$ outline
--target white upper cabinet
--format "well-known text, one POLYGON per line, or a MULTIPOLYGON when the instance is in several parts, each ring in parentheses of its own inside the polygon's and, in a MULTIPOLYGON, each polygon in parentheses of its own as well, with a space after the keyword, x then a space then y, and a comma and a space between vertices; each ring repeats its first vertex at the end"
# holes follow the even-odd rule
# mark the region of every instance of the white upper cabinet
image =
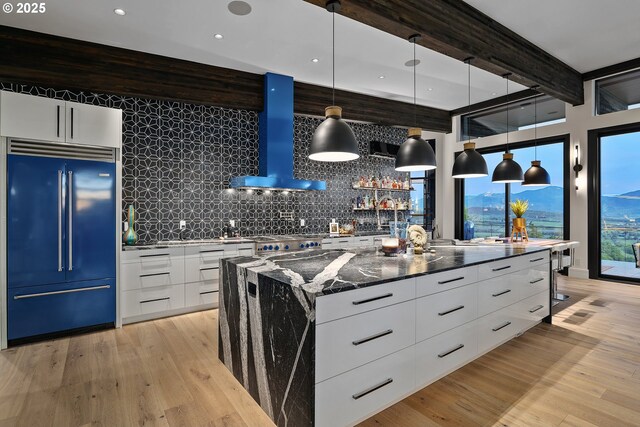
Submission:
POLYGON ((65 142, 65 102, 47 98, 2 91, 0 95, 0 136, 49 141, 60 142, 65 142))
POLYGON ((66 142, 88 145, 114 147, 120 147, 122 136, 122 114, 121 110, 114 109, 72 102, 66 102, 66 142))
POLYGON ((0 136, 34 140, 72 143, 86 145, 121 148, 122 136, 122 110, 77 103, 61 101, 48 98, 3 91, 0 94, 0 136))

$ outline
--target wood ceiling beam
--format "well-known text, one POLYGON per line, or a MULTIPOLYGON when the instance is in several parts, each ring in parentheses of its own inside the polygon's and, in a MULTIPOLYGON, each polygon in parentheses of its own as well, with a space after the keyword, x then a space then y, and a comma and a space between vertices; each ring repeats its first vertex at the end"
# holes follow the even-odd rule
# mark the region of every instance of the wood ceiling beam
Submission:
MULTIPOLYGON (((342 7, 339 13, 347 17, 404 39, 408 39, 413 33, 420 33, 422 38, 418 43, 425 47, 461 61, 469 57, 474 57, 472 64, 477 67, 500 76, 511 72, 513 80, 527 87, 538 85, 540 91, 574 105, 584 104, 584 98, 582 77, 580 73, 509 29, 461 0, 342 0, 342 7)), ((327 0, 304 0, 307 2, 324 8, 327 0)))
MULTIPOLYGON (((0 25, 0 81, 38 85, 60 89, 74 89, 135 97, 174 100, 192 103, 258 111, 263 110, 263 75, 256 74, 130 50, 44 34, 0 25)), ((383 124, 410 127, 415 125, 413 104, 345 91, 336 91, 336 98, 344 110, 343 118, 383 124)), ((301 114, 324 116, 324 108, 330 104, 331 88, 295 82, 294 93, 294 112, 301 114)), ((417 125, 432 131, 451 132, 451 119, 448 111, 424 106, 417 106, 417 125)))

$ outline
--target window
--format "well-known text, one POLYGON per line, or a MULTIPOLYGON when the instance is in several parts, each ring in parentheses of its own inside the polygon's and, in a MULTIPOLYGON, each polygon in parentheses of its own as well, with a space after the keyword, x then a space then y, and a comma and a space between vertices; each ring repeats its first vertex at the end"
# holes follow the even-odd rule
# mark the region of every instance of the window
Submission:
POLYGON ((411 172, 411 185, 412 189, 410 194, 412 207, 411 214, 411 222, 423 226, 428 231, 432 230, 433 226, 433 221, 435 214, 435 171, 428 171, 426 172, 411 172))
POLYGON ((602 79, 596 81, 596 114, 600 115, 614 112, 640 108, 640 70, 636 70, 602 79))
MULTIPOLYGON (((493 148, 489 151, 480 151, 487 162, 489 176, 483 178, 467 179, 459 186, 462 196, 457 198, 463 205, 460 212, 458 237, 463 239, 510 236, 513 215, 509 206, 510 201, 520 199, 529 201, 529 209, 525 215, 527 222, 527 230, 530 238, 548 238, 563 239, 566 233, 565 225, 568 217, 567 200, 568 196, 566 180, 565 166, 568 162, 567 158, 568 139, 555 138, 538 142, 537 156, 551 176, 551 187, 527 187, 520 184, 495 184, 491 182, 491 175, 496 166, 502 159, 504 147, 493 148)), ((530 141, 511 149, 515 159, 525 172, 535 155, 535 149, 530 141)))
MULTIPOLYGON (((533 98, 526 99, 462 116, 461 125, 462 123, 461 141, 482 137, 506 133, 507 129, 507 106, 509 110, 509 131, 523 130, 533 127, 535 120, 535 116, 533 98)), ((538 127, 565 122, 565 103, 547 95, 538 95, 537 106, 538 127)))

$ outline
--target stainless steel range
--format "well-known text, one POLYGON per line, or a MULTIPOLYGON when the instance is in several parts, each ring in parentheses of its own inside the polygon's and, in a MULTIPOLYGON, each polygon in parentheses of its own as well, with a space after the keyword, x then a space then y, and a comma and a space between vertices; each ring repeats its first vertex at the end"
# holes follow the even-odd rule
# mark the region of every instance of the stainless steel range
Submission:
POLYGON ((256 241, 255 248, 256 254, 268 252, 284 252, 308 249, 318 249, 322 247, 322 237, 318 236, 292 235, 272 235, 268 236, 258 236, 252 239, 256 241))

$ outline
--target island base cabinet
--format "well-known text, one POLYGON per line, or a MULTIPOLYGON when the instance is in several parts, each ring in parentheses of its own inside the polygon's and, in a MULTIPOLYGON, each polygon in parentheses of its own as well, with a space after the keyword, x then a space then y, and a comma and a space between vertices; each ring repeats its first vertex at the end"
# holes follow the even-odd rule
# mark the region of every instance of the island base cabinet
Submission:
POLYGON ((478 344, 478 355, 482 355, 519 334, 525 327, 525 323, 522 317, 518 316, 516 310, 518 308, 510 306, 485 316, 477 320, 478 326, 477 330, 478 344))
POLYGON ((407 396, 415 390, 414 364, 414 348, 413 346, 372 362, 315 385, 315 427, 323 427, 352 426, 407 396))
POLYGON ((462 366, 477 357, 477 329, 476 322, 471 322, 426 340, 417 343, 415 352, 416 362, 416 386, 420 388, 424 387, 462 366))

